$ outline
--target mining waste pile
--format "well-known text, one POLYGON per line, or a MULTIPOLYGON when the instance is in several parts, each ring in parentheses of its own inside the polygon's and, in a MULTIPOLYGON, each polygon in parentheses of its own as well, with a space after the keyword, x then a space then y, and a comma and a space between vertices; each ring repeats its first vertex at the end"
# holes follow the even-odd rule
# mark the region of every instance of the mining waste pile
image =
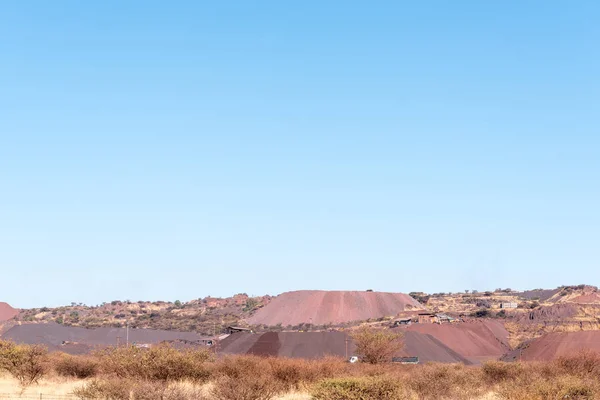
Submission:
POLYGON ((576 355, 582 351, 587 351, 600 352, 600 331, 597 330, 593 331, 563 332, 550 333, 538 338, 532 340, 505 355, 501 360, 508 361, 549 361, 564 356, 571 356, 576 355))
POLYGON ((508 342, 508 338, 509 334, 501 322, 492 320, 483 320, 479 321, 475 321, 451 324, 414 324, 405 328, 396 328, 397 331, 405 331, 406 338, 411 333, 418 333, 431 336, 447 347, 466 359, 475 364, 489 360, 497 359, 507 353, 510 349, 508 342))
POLYGON ((416 300, 406 294, 398 293, 347 291, 326 291, 304 290, 283 293, 271 300, 269 304, 259 310, 247 320, 250 325, 275 326, 280 325, 284 327, 304 324, 321 325, 338 324, 394 316, 403 311, 423 310, 423 306, 416 300))
MULTIPOLYGON (((237 333, 231 335, 220 342, 218 352, 226 354, 249 354, 253 355, 313 359, 329 356, 346 357, 354 355, 355 346, 350 336, 343 332, 268 332, 263 334, 237 333)), ((421 362, 463 363, 468 365, 473 363, 453 350, 431 335, 408 331, 404 336, 404 348, 397 356, 418 356, 421 362)))
POLYGON ((0 302, 0 322, 8 321, 9 320, 13 318, 17 315, 18 315, 18 310, 15 309, 8 304, 4 302, 0 302))
POLYGON ((72 354, 82 354, 87 353, 98 347, 125 345, 127 341, 131 344, 156 344, 167 341, 181 341, 199 343, 205 338, 196 333, 146 329, 129 329, 128 331, 124 328, 103 328, 89 329, 77 327, 70 327, 52 323, 34 324, 15 325, 4 333, 1 338, 24 344, 40 344, 45 346, 51 351, 60 351, 72 354))

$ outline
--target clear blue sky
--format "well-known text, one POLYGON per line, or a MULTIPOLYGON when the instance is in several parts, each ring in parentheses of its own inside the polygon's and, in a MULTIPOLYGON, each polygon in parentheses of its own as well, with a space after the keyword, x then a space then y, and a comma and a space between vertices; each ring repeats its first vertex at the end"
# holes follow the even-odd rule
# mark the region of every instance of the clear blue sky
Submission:
POLYGON ((597 1, 305 2, 15 1, 0 2, 0 300, 21 307, 67 304, 73 301, 94 304, 115 299, 182 300, 246 292, 254 295, 298 289, 370 289, 385 291, 459 291, 473 289, 555 287, 562 284, 600 284, 600 6, 597 1))

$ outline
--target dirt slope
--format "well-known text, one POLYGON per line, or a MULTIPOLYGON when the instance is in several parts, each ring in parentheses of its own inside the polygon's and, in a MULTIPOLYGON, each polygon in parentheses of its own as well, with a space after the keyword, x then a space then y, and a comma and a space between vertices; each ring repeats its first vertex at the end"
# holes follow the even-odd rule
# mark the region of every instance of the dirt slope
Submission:
POLYGON ((18 315, 19 312, 8 304, 4 302, 0 302, 0 322, 2 321, 6 321, 13 318, 18 315))
MULTIPOLYGON (((106 328, 88 329, 77 327, 69 327, 50 323, 48 324, 26 324, 14 326, 2 335, 2 339, 8 339, 18 343, 33 344, 43 344, 51 351, 62 351, 74 354, 86 353, 98 346, 110 346, 126 342, 126 328, 106 328), (62 346, 63 341, 72 342, 67 346, 62 346)), ((182 340, 195 341, 202 339, 200 335, 195 333, 144 329, 129 329, 129 342, 154 344, 164 341, 182 340)))
POLYGON ((503 360, 512 361, 520 359, 524 361, 546 361, 554 359, 561 356, 573 355, 582 350, 590 350, 600 352, 600 331, 581 331, 577 332, 569 332, 551 333, 531 341, 524 345, 522 349, 518 349, 508 354, 503 360))
POLYGON ((396 328, 399 330, 405 329, 409 332, 418 332, 422 334, 430 335, 438 340, 443 344, 457 353, 475 363, 493 359, 498 359, 509 350, 508 341, 508 333, 501 323, 496 321, 475 321, 455 324, 414 324, 405 328, 396 328))
POLYGON ((283 326, 293 326, 305 323, 311 323, 315 325, 338 324, 355 321, 360 321, 389 316, 394 316, 403 311, 423 309, 422 305, 406 294, 396 293, 345 291, 295 291, 284 293, 278 296, 248 319, 248 323, 252 325, 258 325, 275 326, 279 324, 283 326))
MULTIPOLYGON (((350 338, 343 332, 269 332, 262 334, 238 333, 231 335, 219 343, 219 352, 226 354, 251 354, 265 356, 278 356, 296 358, 306 358, 311 359, 332 356, 344 357, 354 355, 355 346, 350 338), (346 344, 348 350, 346 354, 346 344)), ((421 362, 441 362, 470 364, 470 361, 460 355, 430 335, 413 332, 407 332, 404 338, 405 347, 400 355, 413 356, 418 356, 421 362)))

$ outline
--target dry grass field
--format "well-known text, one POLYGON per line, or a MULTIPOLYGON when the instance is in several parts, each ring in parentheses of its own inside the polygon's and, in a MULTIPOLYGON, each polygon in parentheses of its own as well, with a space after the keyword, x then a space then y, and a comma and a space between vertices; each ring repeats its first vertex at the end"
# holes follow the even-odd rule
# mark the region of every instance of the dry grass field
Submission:
POLYGON ((600 353, 584 352, 545 362, 508 363, 492 361, 479 366, 434 363, 418 365, 406 365, 387 363, 364 363, 351 364, 335 358, 308 360, 250 356, 233 356, 218 358, 203 349, 179 350, 165 345, 144 349, 132 347, 111 348, 86 356, 73 356, 57 353, 49 354, 37 346, 18 345, 0 341, 0 367, 5 373, 0 379, 0 398, 18 398, 22 393, 28 399, 45 398, 49 400, 69 399, 152 400, 436 400, 524 400, 593 399, 600 398, 600 353))

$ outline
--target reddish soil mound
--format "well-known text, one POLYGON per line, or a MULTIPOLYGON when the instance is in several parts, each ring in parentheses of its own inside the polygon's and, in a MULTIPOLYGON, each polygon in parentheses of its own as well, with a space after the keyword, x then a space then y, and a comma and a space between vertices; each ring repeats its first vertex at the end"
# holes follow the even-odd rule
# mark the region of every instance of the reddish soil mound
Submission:
POLYGON ((3 302, 0 302, 0 321, 6 321, 11 319, 18 315, 18 310, 17 310, 13 308, 8 304, 3 302))
POLYGON ((578 311, 578 306, 571 304, 555 304, 551 306, 545 306, 517 316, 516 319, 519 323, 535 323, 555 321, 568 320, 576 315, 578 311))
POLYGON ((558 357, 573 355, 582 350, 590 350, 600 352, 600 331, 581 331, 577 332, 571 332, 551 333, 529 342, 520 349, 514 350, 503 359, 509 361, 519 360, 528 361, 546 361, 554 359, 558 357))
POLYGON ((276 297, 266 306, 255 313, 248 321, 251 325, 258 325, 275 326, 279 324, 283 326, 294 326, 306 323, 316 325, 337 324, 355 321, 361 321, 389 316, 394 316, 403 311, 424 309, 422 305, 407 294, 395 293, 347 291, 294 291, 284 293, 276 297))
POLYGON ((455 352, 475 363, 492 359, 498 359, 509 350, 508 339, 509 334, 501 323, 496 321, 476 321, 470 322, 451 324, 414 324, 405 328, 396 328, 400 330, 407 330, 409 332, 418 332, 422 334, 430 335, 455 352))
POLYGON ((570 300, 572 303, 583 304, 596 304, 600 303, 600 294, 596 293, 591 293, 587 294, 584 294, 576 297, 570 300))
MULTIPOLYGON (((351 339, 343 332, 269 332, 262 334, 238 333, 231 335, 219 343, 219 352, 227 354, 251 354, 265 356, 273 356, 314 359, 329 356, 347 357, 354 354, 355 347, 351 339)), ((430 335, 423 334, 416 332, 406 332, 404 339, 405 347, 401 354, 407 356, 418 356, 421 362, 471 363, 469 361, 430 335)))

